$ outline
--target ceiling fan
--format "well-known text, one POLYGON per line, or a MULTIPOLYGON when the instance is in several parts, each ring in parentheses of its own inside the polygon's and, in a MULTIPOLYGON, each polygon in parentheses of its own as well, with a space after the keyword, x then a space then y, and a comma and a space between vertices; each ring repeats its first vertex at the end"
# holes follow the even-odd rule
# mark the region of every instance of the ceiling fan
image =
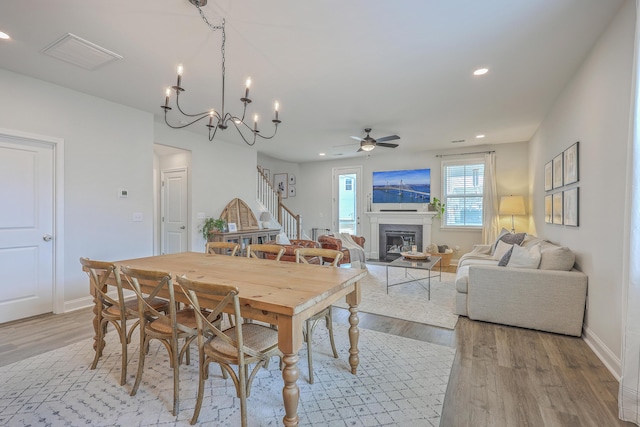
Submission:
POLYGON ((367 134, 365 138, 350 136, 354 139, 360 141, 360 148, 357 152, 364 151, 371 151, 377 146, 390 148, 394 148, 398 147, 398 144, 388 143, 383 142, 388 141, 400 139, 400 137, 396 135, 392 135, 376 139, 370 137, 371 128, 365 128, 364 130, 367 134))

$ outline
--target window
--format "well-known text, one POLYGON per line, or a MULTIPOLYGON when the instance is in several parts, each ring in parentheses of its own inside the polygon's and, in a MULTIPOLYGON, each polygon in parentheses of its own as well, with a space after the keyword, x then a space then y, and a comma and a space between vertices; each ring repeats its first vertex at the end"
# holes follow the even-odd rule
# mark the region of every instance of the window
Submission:
POLYGON ((469 159, 462 161, 442 161, 443 201, 446 205, 446 210, 442 220, 442 227, 482 227, 484 178, 484 161, 480 159, 469 159))
POLYGON ((348 191, 352 191, 353 187, 353 179, 348 178, 346 179, 345 180, 345 190, 348 191))

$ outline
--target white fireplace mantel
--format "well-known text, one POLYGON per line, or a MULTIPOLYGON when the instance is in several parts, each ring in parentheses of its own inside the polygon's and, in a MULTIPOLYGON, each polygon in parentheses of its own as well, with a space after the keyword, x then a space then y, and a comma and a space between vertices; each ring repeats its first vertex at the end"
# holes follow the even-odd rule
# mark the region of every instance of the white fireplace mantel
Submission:
POLYGON ((369 257, 376 260, 379 259, 379 224, 395 224, 418 225, 422 225, 423 229, 422 238, 422 245, 423 251, 431 242, 431 227, 434 216, 438 213, 434 212, 388 211, 384 212, 376 211, 364 213, 370 218, 370 238, 371 240, 369 257))

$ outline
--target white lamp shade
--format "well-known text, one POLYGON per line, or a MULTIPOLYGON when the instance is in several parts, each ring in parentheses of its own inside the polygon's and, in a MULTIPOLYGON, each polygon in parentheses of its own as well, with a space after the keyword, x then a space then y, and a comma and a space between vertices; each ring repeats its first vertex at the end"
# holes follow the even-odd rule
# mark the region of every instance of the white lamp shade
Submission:
POLYGON ((501 215, 526 215, 524 200, 522 196, 512 196, 504 196, 500 198, 499 213, 501 215))

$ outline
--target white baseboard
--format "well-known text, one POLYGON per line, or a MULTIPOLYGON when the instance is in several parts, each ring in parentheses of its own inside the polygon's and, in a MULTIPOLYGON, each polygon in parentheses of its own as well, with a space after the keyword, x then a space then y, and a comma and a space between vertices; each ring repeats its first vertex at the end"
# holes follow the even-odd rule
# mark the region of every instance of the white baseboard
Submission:
POLYGON ((590 329, 585 327, 583 330, 583 339, 586 343, 612 374, 618 382, 620 382, 621 376, 621 360, 614 354, 611 351, 590 329))
POLYGON ((89 307, 94 305, 93 298, 92 296, 87 296, 82 298, 81 298, 64 302, 63 311, 65 313, 89 307))

